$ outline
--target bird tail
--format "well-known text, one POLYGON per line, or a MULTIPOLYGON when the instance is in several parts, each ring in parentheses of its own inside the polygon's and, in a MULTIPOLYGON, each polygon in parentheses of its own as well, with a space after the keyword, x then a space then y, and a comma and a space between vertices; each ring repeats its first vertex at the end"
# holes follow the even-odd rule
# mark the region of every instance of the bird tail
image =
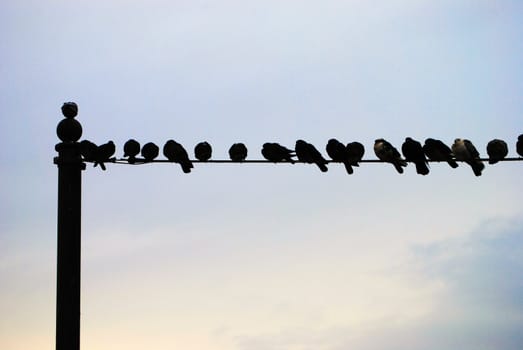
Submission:
POLYGON ((416 168, 416 172, 421 175, 425 175, 429 174, 429 169, 426 163, 424 162, 416 162, 415 164, 416 168))
POLYGON ((106 169, 105 164, 102 162, 96 161, 93 166, 93 167, 97 167, 95 166, 100 165, 101 168, 104 172, 106 169))
POLYGON ((494 158, 490 158, 488 162, 490 164, 495 164, 500 161, 498 160, 500 159, 494 158))
POLYGON ((454 160, 453 159, 449 159, 448 161, 447 159, 447 162, 449 165, 450 166, 453 168, 457 168, 458 167, 458 163, 454 160))
POLYGON ((328 170, 328 169, 325 163, 321 162, 318 162, 316 163, 319 168, 322 172, 327 172, 328 170))
POLYGON ((402 166, 407 166, 402 164, 404 163, 400 162, 394 162, 393 164, 396 169, 398 172, 398 173, 402 174, 403 173, 403 169, 402 166))
POLYGON ((348 161, 347 161, 343 162, 343 163, 348 174, 353 174, 353 169, 351 165, 348 161))
POLYGON ((484 171, 485 165, 480 161, 476 161, 469 163, 472 168, 473 172, 474 172, 475 176, 481 176, 482 174, 483 169, 484 171))
POLYGON ((188 161, 190 162, 184 162, 180 163, 181 166, 184 173, 190 173, 193 166, 192 162, 188 161))

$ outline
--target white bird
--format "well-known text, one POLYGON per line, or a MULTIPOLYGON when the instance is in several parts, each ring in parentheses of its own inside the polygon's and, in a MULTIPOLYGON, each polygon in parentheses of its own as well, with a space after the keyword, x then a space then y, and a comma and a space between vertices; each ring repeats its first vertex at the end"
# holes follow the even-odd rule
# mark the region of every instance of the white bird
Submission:
POLYGON ((474 146, 470 141, 466 139, 455 139, 454 143, 452 146, 452 151, 456 159, 463 161, 470 165, 473 171, 476 176, 480 176, 485 166, 479 158, 479 153, 474 146))

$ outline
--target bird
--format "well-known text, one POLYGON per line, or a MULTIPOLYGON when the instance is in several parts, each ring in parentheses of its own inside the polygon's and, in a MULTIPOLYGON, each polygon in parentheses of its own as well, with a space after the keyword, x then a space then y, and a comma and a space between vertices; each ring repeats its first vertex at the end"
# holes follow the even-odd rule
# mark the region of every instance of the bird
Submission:
POLYGON ((291 150, 277 143, 264 143, 261 152, 264 158, 272 162, 281 162, 286 161, 293 164, 296 162, 291 158, 295 155, 293 150, 291 150))
POLYGON ((457 168, 458 166, 457 162, 454 160, 452 152, 450 148, 440 140, 435 139, 431 138, 427 138, 423 147, 423 151, 430 160, 437 161, 445 161, 453 168, 457 168))
POLYGON ((124 152, 124 157, 128 157, 128 161, 130 164, 134 164, 136 160, 136 156, 140 153, 140 143, 133 139, 126 141, 123 148, 124 152))
POLYGON ((230 148, 228 152, 229 154, 230 159, 235 162, 241 162, 246 159, 248 153, 245 144, 241 143, 234 143, 230 148))
POLYGON ((519 156, 523 157, 523 134, 522 134, 518 136, 518 139, 516 143, 516 150, 519 156))
POLYGON ((414 163, 416 168, 416 172, 421 175, 425 175, 429 174, 428 162, 423 151, 421 143, 409 137, 407 137, 402 145, 402 152, 406 160, 406 161, 410 161, 414 163))
POLYGON ((508 148, 507 143, 503 140, 497 139, 493 139, 488 143, 486 148, 488 156, 489 156, 489 164, 494 164, 505 158, 508 154, 508 148))
POLYGON ((181 144, 171 139, 167 141, 163 148, 163 153, 169 161, 179 163, 184 173, 190 173, 193 166, 192 162, 189 159, 187 152, 181 144))
POLYGON ((210 144, 208 142, 204 141, 197 144, 194 149, 195 158, 199 160, 200 161, 207 161, 211 158, 212 154, 212 148, 210 144))
POLYGON ((359 166, 358 162, 362 160, 365 150, 363 144, 360 143, 355 141, 355 142, 348 143, 346 146, 348 157, 349 163, 353 166, 359 167, 359 166))
POLYGON ((311 164, 315 163, 323 173, 328 171, 326 164, 328 163, 323 157, 319 151, 311 144, 304 141, 300 139, 296 141, 295 148, 296 155, 298 159, 303 162, 311 164))
POLYGON ((78 112, 78 107, 76 103, 74 102, 66 102, 62 105, 61 110, 63 115, 67 118, 73 118, 77 116, 78 112))
POLYGON ((341 162, 343 163, 348 174, 353 174, 353 169, 349 161, 349 155, 346 146, 338 140, 333 138, 328 141, 326 148, 327 153, 331 159, 337 162, 341 162))
POLYGON ((110 161, 111 156, 115 153, 116 149, 115 150, 115 145, 113 141, 109 141, 106 143, 98 146, 97 149, 94 166, 100 165, 101 169, 105 171, 106 169, 104 162, 110 161))
POLYGON ((480 176, 485 166, 479 158, 479 153, 474 146, 470 140, 457 138, 454 142, 452 146, 452 151, 457 159, 465 162, 470 165, 475 175, 476 176, 480 176))
POLYGON ((79 143, 79 147, 80 153, 83 158, 83 160, 93 162, 96 160, 98 150, 98 146, 94 143, 88 140, 84 140, 79 143))
POLYGON ((397 171, 401 174, 404 172, 402 167, 406 167, 407 163, 402 159, 400 154, 396 148, 392 146, 389 142, 381 138, 382 139, 376 139, 374 146, 374 151, 377 157, 381 160, 393 164, 397 171))
POLYGON ((155 144, 151 142, 148 142, 142 147, 141 154, 143 158, 144 158, 146 162, 150 162, 154 160, 159 154, 159 147, 155 144))

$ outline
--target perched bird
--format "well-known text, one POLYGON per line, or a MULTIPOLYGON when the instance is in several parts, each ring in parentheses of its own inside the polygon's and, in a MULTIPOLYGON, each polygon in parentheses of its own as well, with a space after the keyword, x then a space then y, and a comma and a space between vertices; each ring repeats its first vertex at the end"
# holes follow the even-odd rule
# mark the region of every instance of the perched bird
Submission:
POLYGON ((92 142, 88 140, 84 140, 79 143, 80 145, 80 153, 83 158, 83 160, 88 161, 92 161, 93 163, 96 159, 98 151, 98 146, 92 142))
POLYGON ((346 145, 349 163, 353 166, 359 167, 359 166, 358 162, 362 160, 365 150, 363 144, 362 144, 358 142, 351 142, 346 145))
POLYGON ((433 139, 431 138, 427 138, 423 147, 423 151, 430 160, 439 161, 445 161, 453 168, 457 168, 458 166, 457 162, 453 159, 453 155, 451 149, 440 140, 433 139))
POLYGON ((246 146, 242 143, 234 143, 230 148, 228 152, 231 160, 237 162, 241 162, 246 159, 247 155, 247 150, 246 146))
POLYGON ((134 164, 136 160, 136 156, 140 153, 140 143, 133 139, 131 139, 125 142, 123 149, 124 151, 124 157, 128 157, 128 161, 130 164, 134 164))
POLYGON ((315 163, 323 173, 328 171, 326 164, 328 163, 323 157, 319 151, 313 145, 302 140, 297 140, 295 146, 295 150, 298 160, 305 162, 310 164, 315 163))
POLYGON ((516 150, 519 156, 523 157, 523 134, 518 136, 518 141, 516 143, 516 150))
POLYGON ((61 106, 62 114, 67 118, 73 118, 77 116, 78 111, 78 107, 76 103, 74 102, 66 102, 61 106))
POLYGON ((148 142, 142 147, 141 154, 143 158, 144 158, 146 162, 150 162, 154 160, 159 154, 159 147, 155 144, 151 142, 148 142))
POLYGON ((502 140, 498 139, 492 139, 487 145, 486 149, 489 156, 489 164, 494 164, 505 158, 508 154, 508 147, 506 142, 502 140))
POLYGON ((200 161, 207 161, 211 158, 212 154, 212 149, 211 145, 207 142, 204 141, 197 144, 194 149, 195 158, 199 160, 200 161))
POLYGON ((429 174, 428 162, 423 151, 421 143, 409 137, 407 137, 402 145, 402 152, 406 160, 406 161, 410 161, 414 163, 416 168, 416 172, 421 175, 425 175, 429 174))
POLYGON ((100 165, 101 169, 105 171, 106 169, 104 162, 110 161, 111 156, 115 153, 116 149, 115 150, 115 145, 113 141, 109 141, 106 143, 98 146, 98 148, 96 154, 94 166, 100 165))
POLYGON ((476 176, 481 176, 482 171, 485 167, 483 163, 479 158, 479 153, 474 146, 469 140, 465 139, 461 139, 457 138, 452 146, 452 151, 457 159, 465 162, 470 165, 473 171, 476 176))
POLYGON ((163 153, 169 161, 179 163, 184 173, 190 173, 193 165, 188 156, 187 152, 181 144, 173 140, 168 140, 163 148, 163 153))
POLYGON ((349 161, 349 155, 346 146, 339 141, 335 139, 330 139, 326 145, 326 149, 327 153, 332 160, 343 163, 348 174, 353 174, 353 170, 351 165, 349 161))
POLYGON ((377 157, 381 160, 393 164, 397 171, 401 174, 404 172, 402 167, 406 167, 407 163, 402 159, 400 153, 390 143, 383 139, 376 139, 374 146, 374 151, 377 157))
POLYGON ((286 161, 294 164, 295 163, 293 159, 294 151, 287 148, 277 143, 264 143, 261 152, 264 158, 270 161, 275 162, 281 162, 286 161))

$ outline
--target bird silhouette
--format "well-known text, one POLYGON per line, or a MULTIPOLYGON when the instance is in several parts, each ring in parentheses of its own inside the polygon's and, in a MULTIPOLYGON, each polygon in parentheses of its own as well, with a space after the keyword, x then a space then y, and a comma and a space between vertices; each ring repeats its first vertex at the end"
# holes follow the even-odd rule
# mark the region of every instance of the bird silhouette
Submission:
POLYGON ((62 114, 67 118, 73 118, 77 116, 78 112, 78 107, 76 103, 74 102, 66 102, 61 106, 62 114))
POLYGON ((358 162, 362 160, 365 150, 363 144, 362 144, 358 142, 351 142, 346 145, 347 152, 350 165, 353 166, 359 167, 359 166, 358 162))
POLYGON ((488 143, 486 148, 488 156, 489 156, 489 164, 494 164, 505 158, 508 154, 508 146, 506 142, 502 140, 498 139, 493 139, 488 143))
POLYGON ((414 163, 416 168, 416 172, 421 175, 425 175, 429 174, 428 162, 423 151, 421 143, 409 137, 407 137, 402 145, 402 152, 406 160, 406 161, 410 161, 414 163))
POLYGON ((343 163, 348 174, 353 174, 353 170, 351 165, 349 161, 349 155, 346 146, 338 140, 333 138, 328 141, 326 148, 327 153, 332 160, 343 163))
POLYGON ((401 174, 404 172, 402 167, 406 167, 407 163, 402 159, 400 154, 395 147, 393 147, 390 143, 383 139, 376 139, 374 146, 374 151, 377 157, 381 160, 393 164, 397 171, 401 174))
POLYGON ((109 141, 106 143, 98 146, 95 159, 94 167, 95 167, 100 164, 101 169, 105 171, 106 169, 105 164, 103 163, 110 161, 111 156, 115 153, 116 149, 115 150, 115 145, 113 141, 109 141))
POLYGON ((151 142, 148 142, 142 147, 141 154, 143 158, 144 158, 146 162, 150 162, 154 160, 159 154, 159 147, 155 144, 151 142))
POLYGON ((237 162, 241 162, 246 159, 248 151, 244 143, 234 143, 230 148, 228 152, 231 160, 237 162))
POLYGON ((98 146, 94 143, 88 140, 84 140, 79 143, 79 145, 80 153, 83 158, 83 160, 93 162, 95 161, 97 156, 98 150, 98 146))
POLYGON ((485 166, 479 158, 479 153, 474 146, 470 140, 457 138, 452 146, 452 151, 457 159, 465 162, 470 165, 476 177, 477 176, 481 176, 483 170, 485 166))
POLYGON ((285 161, 289 162, 293 164, 295 163, 293 159, 294 151, 287 148, 277 143, 264 143, 261 152, 264 158, 272 162, 281 162, 285 161))
POLYGON ((518 139, 516 143, 516 150, 519 156, 523 157, 523 134, 518 136, 518 139))
POLYGON ((164 155, 169 161, 179 163, 184 173, 190 173, 193 166, 192 162, 189 159, 187 152, 181 144, 173 140, 168 140, 164 146, 163 151, 164 155))
POLYGON ((328 170, 327 166, 328 162, 324 159, 320 152, 311 144, 306 142, 303 140, 297 140, 295 146, 295 150, 297 158, 301 161, 307 163, 311 164, 313 163, 317 165, 322 172, 327 172, 328 170))
POLYGON ((451 149, 440 140, 438 140, 431 138, 427 138, 423 147, 423 151, 430 160, 437 161, 444 161, 448 163, 452 168, 457 168, 458 166, 457 162, 454 160, 453 155, 451 149))
POLYGON ((128 157, 128 161, 130 164, 134 164, 136 160, 136 156, 140 153, 140 146, 139 142, 133 139, 126 141, 123 148, 124 152, 124 157, 128 157))
POLYGON ((204 141, 197 144, 194 149, 195 158, 199 160, 200 161, 207 161, 211 158, 212 154, 212 149, 211 145, 207 142, 204 141))

